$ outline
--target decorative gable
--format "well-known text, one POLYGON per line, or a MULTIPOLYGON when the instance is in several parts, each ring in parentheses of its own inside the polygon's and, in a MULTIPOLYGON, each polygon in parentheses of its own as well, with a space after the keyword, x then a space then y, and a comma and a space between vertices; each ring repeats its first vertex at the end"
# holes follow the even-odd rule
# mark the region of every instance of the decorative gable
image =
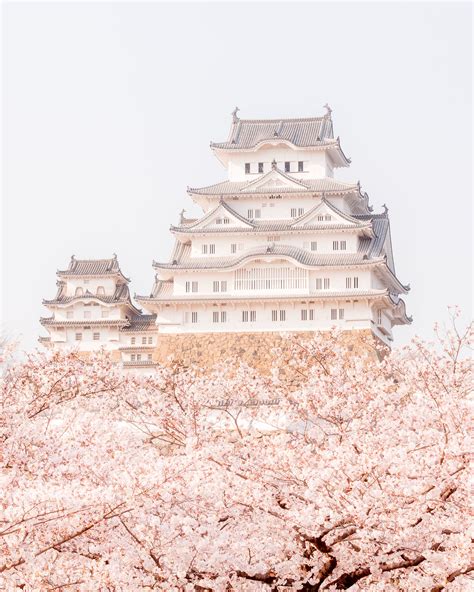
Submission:
POLYGON ((317 225, 331 225, 338 224, 336 225, 356 226, 361 223, 357 220, 339 210, 324 198, 319 204, 295 220, 294 224, 292 225, 294 228, 317 225))
POLYGON ((295 191, 307 190, 307 186, 298 180, 287 175, 278 169, 275 168, 258 179, 248 184, 245 188, 241 190, 242 193, 262 191, 268 189, 272 191, 275 189, 290 189, 294 187, 295 191))

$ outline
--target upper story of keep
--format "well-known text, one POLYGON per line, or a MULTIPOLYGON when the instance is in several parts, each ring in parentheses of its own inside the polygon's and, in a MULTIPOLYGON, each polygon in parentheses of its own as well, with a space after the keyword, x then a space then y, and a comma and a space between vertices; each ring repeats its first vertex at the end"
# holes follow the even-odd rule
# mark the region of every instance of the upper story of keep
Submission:
POLYGON ((326 114, 320 117, 287 119, 240 119, 237 115, 238 109, 234 110, 232 123, 229 135, 225 142, 211 142, 211 148, 218 159, 227 169, 229 182, 250 182, 275 168, 286 173, 299 180, 333 178, 335 168, 350 166, 350 161, 342 150, 339 139, 334 137, 331 109, 326 105, 326 114))

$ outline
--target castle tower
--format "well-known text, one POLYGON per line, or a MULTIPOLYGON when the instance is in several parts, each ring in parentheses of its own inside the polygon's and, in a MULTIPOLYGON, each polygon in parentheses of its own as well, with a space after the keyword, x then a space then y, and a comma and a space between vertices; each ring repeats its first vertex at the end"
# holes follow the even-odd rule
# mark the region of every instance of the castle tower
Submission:
POLYGON ((180 224, 170 227, 176 242, 169 261, 152 263, 157 277, 150 295, 136 297, 143 307, 156 314, 160 340, 173 335, 225 334, 225 340, 242 333, 259 334, 327 330, 334 326, 345 330, 370 332, 386 345, 392 343, 392 326, 411 323, 400 295, 406 294, 410 288, 401 283, 395 273, 387 210, 375 215, 358 183, 345 183, 332 177, 336 168, 349 166, 350 162, 334 134, 330 107, 326 106, 327 113, 322 117, 291 119, 252 120, 240 119, 235 109, 227 142, 211 143, 212 151, 227 171, 227 180, 203 188, 188 188, 189 197, 204 211, 200 219, 187 219, 182 212, 180 224))
POLYGON ((57 272, 58 280, 58 290, 54 300, 43 300, 43 304, 52 312, 52 316, 40 319, 41 323, 49 333, 49 337, 40 337, 40 342, 49 347, 62 348, 74 347, 83 352, 88 352, 104 348, 108 350, 117 350, 117 361, 122 360, 127 367, 141 367, 153 365, 151 353, 156 345, 156 315, 144 315, 132 304, 128 286, 130 280, 123 275, 115 254, 111 259, 89 260, 79 260, 72 256, 68 269, 57 272))

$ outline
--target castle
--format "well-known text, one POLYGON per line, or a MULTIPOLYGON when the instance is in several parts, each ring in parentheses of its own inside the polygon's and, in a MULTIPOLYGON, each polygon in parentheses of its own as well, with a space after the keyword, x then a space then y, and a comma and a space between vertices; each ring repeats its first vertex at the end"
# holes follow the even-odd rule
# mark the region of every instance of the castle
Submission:
POLYGON ((335 326, 347 331, 369 334, 388 347, 393 340, 392 326, 411 323, 400 295, 408 292, 395 273, 387 208, 375 215, 359 183, 347 183, 334 179, 334 169, 351 164, 334 135, 331 109, 326 105, 326 114, 317 118, 240 120, 236 107, 227 141, 211 144, 211 149, 227 171, 227 180, 205 187, 187 189, 191 198, 204 212, 199 219, 186 218, 182 211, 179 225, 170 227, 176 241, 169 262, 153 262, 155 280, 150 294, 134 298, 147 314, 133 305, 126 278, 121 271, 116 257, 104 260, 79 260, 72 257, 68 270, 58 271, 58 292, 54 300, 43 301, 53 315, 40 321, 50 335, 39 340, 46 345, 90 351, 102 347, 112 350, 125 367, 148 368, 172 355, 190 362, 217 361, 234 354, 252 357, 278 343, 281 332, 308 334, 335 326))

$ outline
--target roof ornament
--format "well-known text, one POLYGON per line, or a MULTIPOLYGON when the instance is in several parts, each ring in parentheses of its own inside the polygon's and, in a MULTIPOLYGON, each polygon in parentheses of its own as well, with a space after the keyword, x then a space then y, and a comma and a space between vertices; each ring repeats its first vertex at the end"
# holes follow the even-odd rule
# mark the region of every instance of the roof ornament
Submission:
POLYGON ((332 112, 332 110, 328 104, 327 102, 323 107, 325 108, 327 112, 326 112, 325 116, 328 117, 330 117, 332 112))
POLYGON ((272 170, 276 170, 277 166, 277 162, 276 162, 275 158, 274 158, 271 164, 272 168, 272 170))
POLYGON ((382 206, 384 209, 384 214, 387 214, 389 210, 387 206, 385 205, 387 204, 383 204, 382 206))
POLYGON ((113 253, 113 259, 116 260, 117 260, 117 254, 115 253, 113 253))
POLYGON ((180 213, 180 224, 183 224, 185 219, 184 215, 186 211, 185 209, 182 209, 180 213))
POLYGON ((236 106, 233 112, 232 113, 233 123, 237 123, 239 120, 239 116, 238 118, 237 114, 240 109, 236 106))

